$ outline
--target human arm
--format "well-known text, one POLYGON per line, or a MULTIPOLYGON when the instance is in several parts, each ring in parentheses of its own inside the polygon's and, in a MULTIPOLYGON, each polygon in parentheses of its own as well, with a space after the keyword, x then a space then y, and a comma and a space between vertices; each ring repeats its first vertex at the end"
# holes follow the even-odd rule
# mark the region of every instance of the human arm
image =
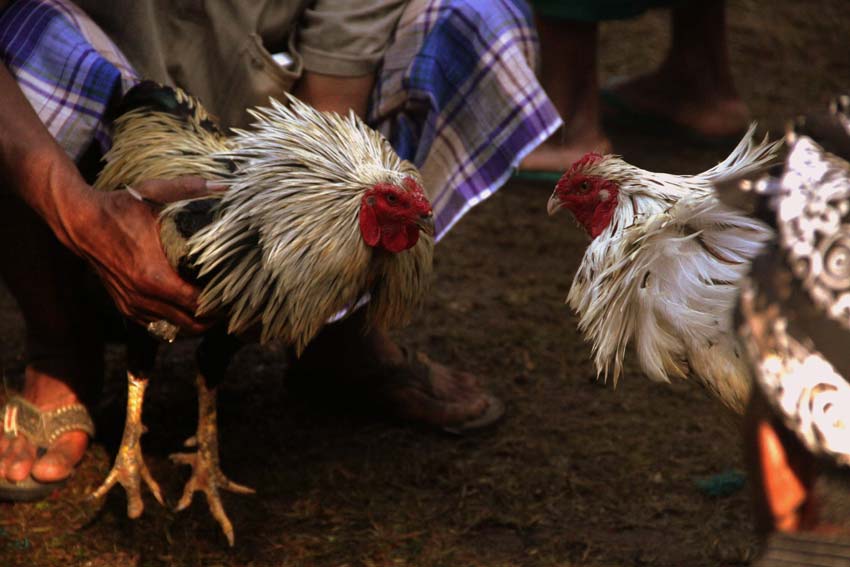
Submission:
MULTIPOLYGON (((84 181, 73 163, 43 125, 5 66, 0 65, 0 189, 16 194, 43 219, 63 245, 88 262, 102 279, 107 290, 122 313, 141 323, 164 318, 191 332, 201 332, 206 326, 194 318, 198 290, 180 278, 168 263, 160 244, 156 214, 148 204, 138 200, 126 191, 96 192, 84 181)), ((206 192, 203 180, 185 179, 171 182, 159 181, 145 182, 134 189, 159 201, 190 197, 206 192)))
POLYGON ((321 110, 345 113, 352 108, 359 117, 365 117, 371 92, 375 82, 376 72, 407 2, 403 0, 318 0, 304 15, 299 25, 299 39, 298 48, 303 58, 305 72, 294 88, 295 95, 321 110))
POLYGON ((375 79, 374 74, 355 77, 348 77, 328 75, 309 71, 305 71, 295 86, 293 94, 319 110, 334 112, 345 115, 351 108, 359 117, 364 118, 368 109, 369 98, 375 79))

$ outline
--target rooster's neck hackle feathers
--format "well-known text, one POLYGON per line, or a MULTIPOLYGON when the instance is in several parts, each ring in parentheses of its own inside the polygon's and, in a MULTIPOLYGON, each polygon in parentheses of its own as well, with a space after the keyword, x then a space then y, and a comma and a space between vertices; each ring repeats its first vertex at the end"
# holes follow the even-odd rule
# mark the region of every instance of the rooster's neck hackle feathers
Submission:
POLYGON ((730 407, 740 412, 748 394, 748 375, 731 334, 731 320, 738 284, 761 245, 773 235, 767 227, 719 204, 710 182, 724 176, 735 176, 761 169, 776 156, 780 142, 753 142, 754 124, 731 154, 722 163, 698 175, 676 175, 651 172, 631 165, 617 156, 605 156, 585 164, 582 173, 615 181, 619 187, 618 204, 609 226, 589 244, 566 300, 579 315, 579 326, 592 345, 597 373, 606 377, 611 373, 615 383, 622 372, 625 349, 633 341, 642 370, 653 380, 668 381, 670 376, 693 375, 730 407))
POLYGON ((280 337, 300 351, 332 315, 356 303, 365 292, 371 293, 374 305, 369 308, 376 324, 387 326, 403 323, 420 304, 428 283, 433 242, 424 235, 412 249, 396 254, 379 253, 364 243, 357 223, 362 196, 369 188, 385 182, 402 186, 408 177, 422 184, 415 166, 399 158, 386 140, 351 113, 346 117, 318 111, 288 95, 289 107, 273 100, 270 107, 251 111, 256 121, 250 130, 236 130, 232 149, 221 156, 237 163, 237 173, 222 201, 220 218, 190 239, 189 247, 202 276, 213 274, 223 264, 242 258, 235 266, 214 274, 201 295, 201 314, 231 306, 230 332, 239 333, 261 323, 263 342, 280 337))

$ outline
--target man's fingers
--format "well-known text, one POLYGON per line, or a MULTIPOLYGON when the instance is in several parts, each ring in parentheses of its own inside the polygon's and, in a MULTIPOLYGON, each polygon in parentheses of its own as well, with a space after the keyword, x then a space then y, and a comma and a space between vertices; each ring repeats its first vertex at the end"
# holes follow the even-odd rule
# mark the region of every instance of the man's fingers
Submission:
POLYGON ((184 280, 174 272, 166 283, 172 291, 170 295, 173 303, 177 306, 189 311, 193 312, 197 310, 200 291, 196 286, 192 285, 184 280))
POLYGON ((175 309, 172 315, 167 315, 164 319, 180 328, 182 334, 183 333, 193 335, 201 334, 208 329, 210 325, 199 321, 189 314, 175 309))
POLYGON ((150 322, 164 319, 176 325, 188 333, 197 334, 207 329, 210 325, 193 317, 198 305, 199 289, 184 280, 166 264, 161 270, 144 270, 136 275, 135 279, 125 282, 116 274, 107 272, 104 281, 108 282, 107 288, 118 309, 126 316, 143 326, 150 322))
POLYGON ((182 328, 187 333, 202 333, 209 325, 194 318, 200 290, 181 278, 169 263, 163 251, 155 211, 156 206, 180 199, 191 199, 208 195, 217 188, 215 183, 210 183, 199 177, 182 177, 174 180, 155 179, 142 182, 126 190, 104 194, 100 201, 105 222, 88 228, 82 252, 98 273, 115 303, 123 314, 143 326, 155 321, 165 320, 182 328))
POLYGON ((203 178, 195 177, 181 177, 174 179, 153 179, 144 181, 133 186, 133 189, 139 194, 146 199, 161 204, 166 204, 178 200, 191 199, 207 195, 206 182, 203 178))
POLYGON ((185 176, 172 179, 152 179, 133 185, 132 189, 144 198, 159 204, 166 204, 176 201, 203 197, 226 189, 226 185, 213 181, 208 181, 202 178, 193 176, 185 176))
POLYGON ((165 320, 179 327, 187 334, 200 334, 211 326, 208 321, 198 319, 194 316, 196 289, 181 280, 181 285, 188 288, 188 297, 193 298, 192 302, 170 303, 168 299, 149 297, 123 297, 119 295, 113 295, 113 299, 120 312, 125 316, 144 327, 149 323, 160 320, 165 320))
POLYGON ((145 327, 151 322, 164 320, 180 328, 182 334, 196 335, 204 332, 211 326, 210 323, 195 318, 193 314, 172 305, 161 303, 150 304, 144 312, 137 312, 132 318, 145 327))
POLYGON ((170 297, 164 298, 171 301, 171 307, 180 319, 171 320, 167 319, 172 323, 178 325, 182 329, 192 334, 198 334, 209 328, 210 324, 205 321, 199 320, 193 315, 197 310, 200 291, 194 286, 190 284, 175 274, 167 283, 171 290, 170 297))

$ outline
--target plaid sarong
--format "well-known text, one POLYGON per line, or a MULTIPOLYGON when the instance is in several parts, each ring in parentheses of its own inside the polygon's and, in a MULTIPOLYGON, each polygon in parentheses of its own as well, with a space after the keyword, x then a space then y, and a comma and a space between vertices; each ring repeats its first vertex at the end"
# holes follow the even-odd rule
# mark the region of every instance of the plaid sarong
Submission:
POLYGON ((370 122, 385 134, 400 156, 411 161, 421 169, 426 190, 434 208, 438 240, 473 206, 489 196, 506 182, 522 158, 552 134, 561 124, 561 120, 535 76, 538 44, 530 10, 524 0, 413 0, 402 17, 393 40, 385 56, 371 103, 370 122))
POLYGON ((71 158, 76 160, 96 139, 105 150, 109 145, 109 133, 103 117, 108 104, 118 89, 125 92, 136 80, 131 67, 119 50, 89 18, 70 2, 59 0, 16 0, 0 14, 0 58, 14 77, 27 98, 50 132, 71 158))
MULTIPOLYGON (((561 121, 535 77, 537 42, 529 9, 523 0, 413 0, 405 11, 388 50, 373 93, 369 122, 387 136, 398 153, 420 167, 435 212, 438 240, 467 211, 503 185, 521 159, 560 126, 561 121)), ((121 52, 86 15, 67 0, 16 0, 0 16, 0 58, 7 65, 43 122, 72 159, 78 158, 95 139, 103 149, 109 148, 109 132, 103 116, 118 88, 123 93, 138 79, 121 52)))

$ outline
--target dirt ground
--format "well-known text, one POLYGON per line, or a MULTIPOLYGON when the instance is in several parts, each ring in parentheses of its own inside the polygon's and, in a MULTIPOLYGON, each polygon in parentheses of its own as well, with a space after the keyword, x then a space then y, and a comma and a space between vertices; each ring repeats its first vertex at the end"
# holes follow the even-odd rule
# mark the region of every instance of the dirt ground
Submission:
MULTIPOLYGON (((697 490, 695 480, 743 466, 736 420, 693 384, 656 385, 631 367, 616 390, 595 382, 587 350, 563 301, 586 240, 565 217, 546 218, 545 205, 551 187, 511 184, 469 214, 437 249, 434 292, 416 324, 399 334, 405 344, 483 377, 508 404, 507 419, 495 430, 469 437, 455 437, 322 408, 294 396, 286 389, 284 356, 247 347, 237 358, 220 398, 223 468, 234 480, 257 488, 257 496, 225 495, 225 505, 236 528, 237 546, 230 550, 199 495, 188 512, 175 513, 147 497, 145 515, 136 522, 125 518, 125 498, 119 488, 100 504, 85 499, 106 473, 122 423, 120 392, 124 387, 120 348, 110 349, 107 392, 99 417, 101 435, 76 475, 47 501, 25 505, 0 504, 0 565, 181 566, 566 566, 652 565, 689 566, 746 565, 757 550, 746 489, 727 497, 712 498, 697 490)), ((822 105, 829 95, 850 88, 850 61, 847 57, 850 9, 844 0, 818 2, 729 0, 729 32, 734 74, 743 96, 762 125, 776 133, 793 113, 822 105)), ((187 475, 167 459, 193 431, 196 412, 192 380, 192 343, 184 343, 167 350, 147 400, 145 450, 172 509, 187 475)), ((660 61, 668 41, 666 14, 657 11, 637 20, 604 25, 601 50, 604 79, 647 71, 660 61)), ((719 160, 728 149, 707 150, 633 133, 613 133, 617 151, 640 166, 692 174, 719 160)), ((0 292, 0 335, 4 373, 10 377, 21 370, 23 327, 11 297, 0 292)))

